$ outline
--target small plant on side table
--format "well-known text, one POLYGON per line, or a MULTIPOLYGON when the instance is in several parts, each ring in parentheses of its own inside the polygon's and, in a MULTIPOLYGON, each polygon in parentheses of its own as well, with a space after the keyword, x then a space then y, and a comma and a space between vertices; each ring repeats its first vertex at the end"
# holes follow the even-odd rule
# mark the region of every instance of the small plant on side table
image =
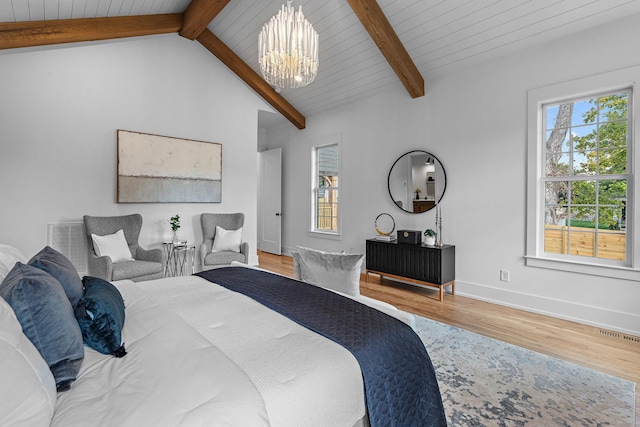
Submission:
POLYGON ((170 224, 171 228, 173 231, 173 237, 172 241, 175 243, 177 240, 177 231, 180 227, 180 218, 178 214, 174 215, 176 216, 171 217, 168 221, 170 224))

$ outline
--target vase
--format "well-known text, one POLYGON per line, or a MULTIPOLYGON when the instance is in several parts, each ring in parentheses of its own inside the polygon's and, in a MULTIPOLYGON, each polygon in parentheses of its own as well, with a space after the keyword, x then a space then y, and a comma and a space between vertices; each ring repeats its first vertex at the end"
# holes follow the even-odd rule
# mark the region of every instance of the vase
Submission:
POLYGON ((425 239, 425 244, 429 246, 434 246, 436 241, 436 238, 433 236, 426 236, 425 239))
POLYGON ((173 230, 172 243, 175 245, 178 241, 177 230, 173 230))

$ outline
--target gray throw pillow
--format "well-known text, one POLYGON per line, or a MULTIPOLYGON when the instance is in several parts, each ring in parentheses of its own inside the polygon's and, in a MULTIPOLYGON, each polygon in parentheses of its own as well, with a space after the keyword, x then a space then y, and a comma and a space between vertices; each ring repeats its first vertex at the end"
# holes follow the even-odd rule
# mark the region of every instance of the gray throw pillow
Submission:
POLYGON ((360 294, 359 288, 361 268, 364 255, 358 254, 331 253, 297 246, 297 250, 294 254, 294 277, 299 271, 300 280, 349 295, 356 296, 360 294))
POLYGON ((77 271, 69 259, 59 252, 48 246, 32 257, 28 264, 38 268, 48 273, 60 282, 73 308, 75 308, 78 302, 83 295, 83 287, 81 279, 77 271))
POLYGON ((24 333, 34 345, 48 365, 55 379, 58 391, 66 391, 75 379, 80 368, 84 354, 82 335, 69 301, 60 283, 53 277, 47 273, 35 267, 18 262, 0 285, 0 295, 9 303, 22 327, 24 333))

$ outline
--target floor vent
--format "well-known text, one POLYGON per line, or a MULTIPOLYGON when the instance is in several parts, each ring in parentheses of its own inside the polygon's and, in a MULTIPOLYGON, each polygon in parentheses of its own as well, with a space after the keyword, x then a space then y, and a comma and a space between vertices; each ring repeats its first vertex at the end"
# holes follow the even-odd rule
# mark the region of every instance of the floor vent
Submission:
POLYGON ((47 244, 67 257, 72 263, 81 277, 88 274, 87 247, 87 238, 83 222, 65 222, 63 223, 49 223, 47 227, 47 244))
POLYGON ((624 334, 623 339, 636 343, 640 344, 640 337, 631 336, 627 335, 625 335, 624 334))
POLYGON ((617 332, 608 330, 600 329, 599 332, 602 335, 612 338, 628 342, 640 344, 640 337, 638 337, 617 332))

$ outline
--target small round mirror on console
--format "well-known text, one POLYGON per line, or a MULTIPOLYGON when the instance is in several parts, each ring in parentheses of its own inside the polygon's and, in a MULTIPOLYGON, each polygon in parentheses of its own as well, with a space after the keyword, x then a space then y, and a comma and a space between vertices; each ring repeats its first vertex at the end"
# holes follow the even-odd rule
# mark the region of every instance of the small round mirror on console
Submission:
POLYGON ((432 209, 442 198, 446 189, 446 175, 443 165, 433 154, 420 150, 414 150, 400 156, 391 167, 388 177, 388 189, 390 197, 396 206, 408 213, 421 213, 432 209))

